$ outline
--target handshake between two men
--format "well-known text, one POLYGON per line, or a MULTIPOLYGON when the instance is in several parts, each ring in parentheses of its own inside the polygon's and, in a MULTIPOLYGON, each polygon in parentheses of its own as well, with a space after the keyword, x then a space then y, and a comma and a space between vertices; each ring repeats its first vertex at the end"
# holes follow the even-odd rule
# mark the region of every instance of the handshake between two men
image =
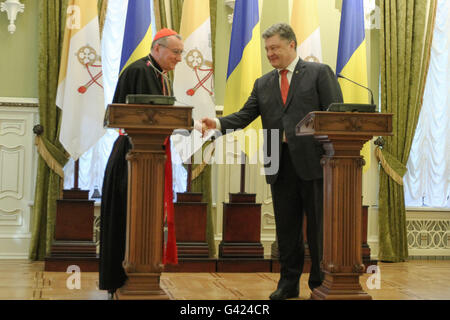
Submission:
POLYGON ((217 127, 217 123, 215 119, 205 117, 200 120, 195 120, 194 123, 194 129, 202 133, 202 137, 206 137, 204 136, 211 130, 218 129, 217 127))

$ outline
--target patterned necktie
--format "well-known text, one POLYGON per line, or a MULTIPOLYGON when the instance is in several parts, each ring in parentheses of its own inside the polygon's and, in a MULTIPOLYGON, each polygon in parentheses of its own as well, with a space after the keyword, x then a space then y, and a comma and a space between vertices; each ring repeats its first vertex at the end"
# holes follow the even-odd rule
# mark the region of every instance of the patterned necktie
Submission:
POLYGON ((283 102, 283 104, 286 104, 286 102, 289 90, 289 83, 287 77, 288 70, 285 69, 280 71, 281 79, 281 94, 283 102))

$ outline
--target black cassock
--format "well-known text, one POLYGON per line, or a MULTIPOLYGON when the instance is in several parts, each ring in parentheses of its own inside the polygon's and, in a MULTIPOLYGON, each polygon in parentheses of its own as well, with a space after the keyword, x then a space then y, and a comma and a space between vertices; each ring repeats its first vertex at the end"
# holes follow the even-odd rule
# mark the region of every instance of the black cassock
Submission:
MULTIPOLYGON (((126 155, 132 146, 127 135, 120 135, 115 142, 105 170, 102 191, 100 231, 100 253, 99 276, 99 288, 103 290, 114 291, 122 286, 127 278, 122 265, 124 259, 126 236, 127 193, 128 173, 128 167, 126 155)), ((161 74, 154 70, 155 66, 160 72, 161 70, 158 64, 147 56, 138 60, 125 69, 119 78, 114 97, 113 103, 125 103, 127 94, 148 94, 163 95, 161 74)))

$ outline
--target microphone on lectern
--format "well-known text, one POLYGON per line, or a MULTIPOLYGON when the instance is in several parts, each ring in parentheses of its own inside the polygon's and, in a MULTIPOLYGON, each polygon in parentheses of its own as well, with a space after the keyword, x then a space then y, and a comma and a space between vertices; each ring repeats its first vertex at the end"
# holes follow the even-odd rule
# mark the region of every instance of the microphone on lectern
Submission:
POLYGON ((337 77, 342 78, 355 84, 363 88, 364 88, 370 92, 371 96, 371 104, 374 105, 374 101, 373 94, 372 90, 367 87, 364 86, 344 76, 340 73, 337 73, 337 77))

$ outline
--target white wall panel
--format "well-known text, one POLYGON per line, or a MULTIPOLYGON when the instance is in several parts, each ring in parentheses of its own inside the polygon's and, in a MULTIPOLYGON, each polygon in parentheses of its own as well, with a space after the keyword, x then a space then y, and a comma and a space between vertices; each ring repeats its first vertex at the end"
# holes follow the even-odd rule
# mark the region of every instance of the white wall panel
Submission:
POLYGON ((38 121, 38 114, 37 99, 0 98, 0 259, 27 259, 31 237, 32 205, 34 199, 37 153, 34 143, 33 127, 38 121))

